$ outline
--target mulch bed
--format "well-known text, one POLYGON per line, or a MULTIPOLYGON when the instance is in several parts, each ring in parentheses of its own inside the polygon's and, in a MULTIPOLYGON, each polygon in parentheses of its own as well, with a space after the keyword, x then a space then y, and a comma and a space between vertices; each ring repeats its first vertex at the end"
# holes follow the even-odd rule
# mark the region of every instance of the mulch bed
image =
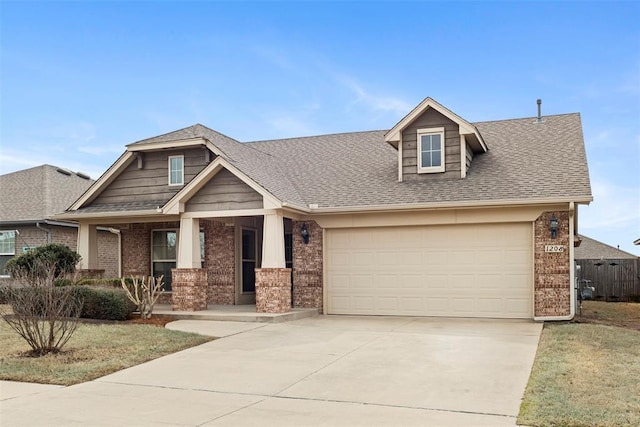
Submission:
POLYGON ((126 323, 137 324, 143 324, 156 326, 163 327, 168 323, 176 320, 176 319, 168 316, 158 315, 152 315, 152 317, 148 319, 143 319, 137 314, 131 314, 126 322, 126 323))

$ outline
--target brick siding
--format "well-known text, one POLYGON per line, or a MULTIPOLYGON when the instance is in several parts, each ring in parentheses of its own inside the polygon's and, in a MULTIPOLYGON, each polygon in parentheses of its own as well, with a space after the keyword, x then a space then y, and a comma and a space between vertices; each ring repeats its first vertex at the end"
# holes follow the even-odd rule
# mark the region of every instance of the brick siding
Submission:
POLYGON ((301 308, 317 308, 322 310, 323 306, 323 229, 314 221, 293 221, 293 306, 301 308), (305 245, 300 234, 300 230, 303 223, 306 223, 309 234, 309 243, 305 245))
POLYGON ((538 317, 553 316, 566 316, 570 314, 571 283, 570 278, 570 273, 569 246, 570 242, 569 235, 569 211, 559 211, 557 212, 546 212, 536 219, 535 226, 534 273, 534 316, 538 317), (551 238, 549 227, 550 220, 554 213, 559 223, 556 239, 551 238), (560 253, 545 253, 545 245, 564 245, 565 251, 560 253))
POLYGON ((182 268, 178 269, 172 269, 172 299, 173 305, 172 309, 176 311, 198 311, 207 309, 207 269, 203 268, 182 268))
POLYGON ((222 223, 214 221, 201 221, 205 234, 205 260, 204 265, 208 270, 208 286, 207 301, 211 304, 220 304, 231 305, 235 304, 235 231, 235 227, 231 226, 227 226, 222 223))

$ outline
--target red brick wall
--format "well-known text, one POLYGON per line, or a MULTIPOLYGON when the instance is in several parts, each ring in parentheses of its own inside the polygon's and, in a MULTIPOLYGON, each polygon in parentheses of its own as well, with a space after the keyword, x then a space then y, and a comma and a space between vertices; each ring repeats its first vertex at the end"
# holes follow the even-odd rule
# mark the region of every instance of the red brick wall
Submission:
POLYGON ((172 294, 173 310, 186 311, 198 311, 207 309, 207 270, 204 268, 182 268, 180 269, 172 269, 172 287, 173 291, 172 294))
POLYGON ((161 223, 136 223, 130 224, 128 229, 122 229, 121 233, 122 237, 122 271, 124 276, 137 275, 151 275, 151 231, 158 229, 179 229, 179 222, 163 222, 161 223))
MULTIPOLYGON (((33 247, 37 247, 48 243, 63 244, 73 250, 77 250, 77 237, 78 229, 74 227, 67 227, 43 224, 42 227, 50 230, 51 234, 49 243, 47 239, 47 234, 44 230, 40 229, 35 226, 26 226, 18 228, 20 234, 16 236, 16 256, 23 253, 22 249, 26 246, 33 247)), ((107 231, 98 231, 98 268, 105 271, 103 277, 117 277, 118 265, 118 244, 116 235, 107 231)))
POLYGON ((208 286, 207 301, 211 304, 222 304, 231 305, 235 304, 235 228, 216 221, 201 221, 205 234, 205 261, 204 265, 208 270, 208 286))
POLYGON ((322 309, 323 305, 323 255, 322 251, 323 243, 323 229, 314 221, 293 221, 293 306, 303 308, 315 308, 322 309), (306 223, 309 234, 309 243, 305 245, 300 234, 300 230, 303 223, 306 223))
POLYGON ((287 268, 255 268, 256 278, 256 311, 260 313, 285 313, 290 311, 291 307, 291 269, 287 268))
POLYGON ((534 313, 535 317, 552 316, 566 316, 570 314, 571 287, 569 249, 570 240, 569 229, 569 211, 558 211, 556 212, 544 212, 535 222, 534 276, 534 292, 535 296, 534 313), (550 220, 554 213, 559 223, 557 238, 551 238, 551 233, 549 229, 550 220), (558 253, 545 253, 545 245, 564 245, 564 252, 558 253))

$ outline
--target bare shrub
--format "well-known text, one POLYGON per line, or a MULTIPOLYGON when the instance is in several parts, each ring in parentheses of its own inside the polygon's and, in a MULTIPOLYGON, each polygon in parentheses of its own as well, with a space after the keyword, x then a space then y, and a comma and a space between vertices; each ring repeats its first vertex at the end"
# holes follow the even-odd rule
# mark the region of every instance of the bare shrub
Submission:
POLYGON ((130 281, 121 277, 121 284, 126 293, 128 298, 136 305, 140 314, 141 318, 146 319, 151 318, 154 306, 164 288, 163 276, 158 277, 157 279, 151 276, 145 277, 132 277, 130 281))
POLYGON ((27 342, 31 348, 34 355, 39 356, 60 351, 76 330, 82 306, 82 301, 74 297, 73 287, 55 287, 54 283, 62 272, 56 261, 49 259, 39 259, 33 261, 32 268, 14 269, 14 284, 7 289, 7 298, 13 313, 0 313, 3 320, 27 342))

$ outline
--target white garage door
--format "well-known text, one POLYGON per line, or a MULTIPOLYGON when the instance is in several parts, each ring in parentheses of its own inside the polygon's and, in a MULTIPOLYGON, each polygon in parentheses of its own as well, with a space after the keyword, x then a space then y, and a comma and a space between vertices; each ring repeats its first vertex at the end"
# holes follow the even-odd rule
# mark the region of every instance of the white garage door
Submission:
POLYGON ((327 269, 327 313, 332 314, 439 316, 504 318, 531 318, 533 305, 532 228, 530 223, 429 226, 338 229, 330 229, 326 231, 327 269))

